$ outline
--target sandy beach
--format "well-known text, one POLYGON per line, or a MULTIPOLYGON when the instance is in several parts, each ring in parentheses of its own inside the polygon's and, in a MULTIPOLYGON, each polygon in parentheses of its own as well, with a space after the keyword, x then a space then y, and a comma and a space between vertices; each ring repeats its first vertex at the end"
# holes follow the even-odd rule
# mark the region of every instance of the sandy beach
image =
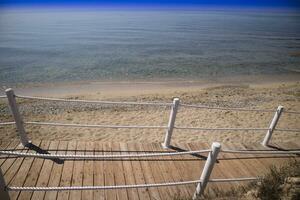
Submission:
MULTIPOLYGON (((250 82, 245 79, 242 84, 231 80, 225 83, 221 81, 216 83, 198 81, 174 82, 119 82, 102 84, 98 83, 89 83, 90 89, 97 86, 102 85, 95 93, 86 89, 88 85, 66 85, 44 88, 40 86, 33 89, 28 87, 15 89, 17 94, 83 99, 93 99, 117 101, 162 102, 172 102, 173 97, 179 97, 182 103, 191 104, 200 104, 210 106, 267 109, 271 109, 275 111, 278 105, 284 106, 285 110, 300 111, 300 83, 292 79, 278 81, 273 81, 250 82)), ((166 126, 168 122, 170 107, 162 106, 104 106, 93 104, 63 103, 18 99, 20 110, 25 121, 34 121, 91 124, 132 125, 151 125, 166 126)), ((162 142, 166 131, 162 129, 116 129, 94 128, 79 128, 25 125, 30 138, 36 139, 79 140, 93 140, 127 142, 162 142)), ((214 110, 180 107, 176 120, 176 126, 212 128, 267 128, 274 114, 273 112, 259 112, 214 110)), ((217 141, 224 143, 240 142, 247 143, 260 143, 265 136, 266 130, 248 131, 210 131, 188 130, 175 130, 171 141, 181 142, 202 141, 208 142, 217 141)), ((277 127, 285 129, 299 129, 300 120, 298 115, 285 113, 281 117, 277 127)), ((271 142, 286 142, 300 139, 300 133, 294 132, 275 131, 271 142)), ((2 140, 16 138, 16 130, 12 127, 0 127, 2 140)), ((1 121, 12 121, 6 102, 2 98, 1 103, 1 121)))
POLYGON ((19 199, 71 199, 147 200, 228 199, 292 199, 300 195, 299 187, 300 121, 300 2, 283 0, 267 1, 164 1, 61 1, 0 1, 0 77, 0 200, 19 199))

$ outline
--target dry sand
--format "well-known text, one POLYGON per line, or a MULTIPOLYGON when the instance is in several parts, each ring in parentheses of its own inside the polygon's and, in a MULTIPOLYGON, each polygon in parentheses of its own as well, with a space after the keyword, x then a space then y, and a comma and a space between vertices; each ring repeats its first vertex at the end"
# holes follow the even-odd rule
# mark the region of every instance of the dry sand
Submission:
MULTIPOLYGON (((180 97, 182 103, 202 104, 212 106, 270 109, 276 110, 278 105, 283 105, 286 110, 300 111, 300 82, 245 84, 241 85, 235 83, 227 84, 198 84, 191 82, 184 85, 179 82, 176 87, 169 83, 162 86, 158 83, 143 83, 153 86, 145 87, 141 84, 134 83, 126 87, 116 83, 110 85, 114 89, 108 90, 104 88, 96 93, 85 93, 65 96, 68 98, 135 101, 148 101, 171 102, 173 97, 180 97)), ((51 102, 24 100, 18 99, 21 111, 25 121, 45 121, 69 123, 96 124, 133 125, 167 125, 170 111, 170 107, 138 106, 106 106, 78 104, 68 104, 51 102)), ((147 129, 122 129, 80 128, 36 126, 26 125, 26 129, 31 139, 36 140, 40 139, 73 140, 94 140, 124 142, 162 142, 165 135, 165 130, 147 129)), ((222 111, 181 107, 176 119, 176 126, 181 126, 215 128, 243 127, 268 128, 274 113, 230 111, 222 111)), ((202 141, 207 142, 218 141, 224 143, 240 142, 247 143, 260 143, 265 135, 266 131, 215 131, 175 130, 171 141, 182 142, 202 141)), ((279 121, 278 128, 300 129, 300 115, 288 114, 284 113, 279 121)), ((300 139, 300 133, 275 131, 271 142, 288 142, 300 139)), ((1 140, 16 138, 16 130, 12 127, 0 127, 1 140)), ((5 101, 2 101, 0 107, 1 121, 12 121, 5 101)), ((61 91, 57 95, 50 92, 48 96, 62 96, 61 91)))

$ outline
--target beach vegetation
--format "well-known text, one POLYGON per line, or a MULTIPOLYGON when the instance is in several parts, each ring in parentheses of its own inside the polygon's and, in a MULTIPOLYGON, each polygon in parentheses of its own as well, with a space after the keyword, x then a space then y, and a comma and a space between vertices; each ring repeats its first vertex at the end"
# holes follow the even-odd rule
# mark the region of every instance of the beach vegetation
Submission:
MULTIPOLYGON (((300 161, 295 159, 291 161, 280 167, 272 165, 266 174, 260 177, 259 181, 251 182, 245 185, 234 188, 234 187, 228 190, 224 190, 216 188, 212 193, 211 188, 207 188, 205 194, 200 197, 199 196, 199 200, 241 200, 239 199, 248 200, 296 200, 300 199, 300 190, 299 186, 300 182, 300 161)), ((174 200, 187 200, 193 198, 174 198, 174 200)))

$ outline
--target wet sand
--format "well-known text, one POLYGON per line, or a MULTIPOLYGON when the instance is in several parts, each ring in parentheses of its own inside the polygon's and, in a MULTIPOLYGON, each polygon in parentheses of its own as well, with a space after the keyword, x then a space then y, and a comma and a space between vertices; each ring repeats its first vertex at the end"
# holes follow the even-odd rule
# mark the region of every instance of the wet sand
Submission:
POLYGON ((108 97, 117 96, 128 96, 166 92, 174 90, 182 90, 194 88, 196 89, 220 86, 225 85, 236 85, 240 86, 255 85, 257 86, 262 85, 282 83, 287 83, 300 81, 300 73, 289 74, 275 75, 251 75, 228 77, 208 77, 207 79, 191 80, 184 80, 180 79, 176 80, 172 79, 154 80, 142 80, 120 81, 88 81, 72 82, 60 83, 32 84, 20 85, 16 86, 10 85, 1 85, 0 93, 4 94, 5 89, 11 87, 18 93, 29 95, 46 96, 63 97, 71 95, 72 96, 92 95, 99 94, 107 95, 108 97))

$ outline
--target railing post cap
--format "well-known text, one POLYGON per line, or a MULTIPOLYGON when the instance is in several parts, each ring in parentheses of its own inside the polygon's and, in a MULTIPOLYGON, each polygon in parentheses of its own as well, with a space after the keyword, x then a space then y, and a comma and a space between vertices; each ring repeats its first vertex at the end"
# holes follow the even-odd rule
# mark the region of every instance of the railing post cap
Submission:
POLYGON ((8 88, 4 91, 7 93, 13 91, 13 89, 12 88, 8 88))
POLYGON ((278 109, 280 109, 280 110, 284 108, 284 107, 280 105, 279 104, 278 109))
POLYGON ((181 100, 177 97, 173 98, 173 101, 177 101, 181 100))
POLYGON ((220 149, 221 148, 221 144, 218 142, 213 142, 212 144, 212 148, 215 148, 220 149))

